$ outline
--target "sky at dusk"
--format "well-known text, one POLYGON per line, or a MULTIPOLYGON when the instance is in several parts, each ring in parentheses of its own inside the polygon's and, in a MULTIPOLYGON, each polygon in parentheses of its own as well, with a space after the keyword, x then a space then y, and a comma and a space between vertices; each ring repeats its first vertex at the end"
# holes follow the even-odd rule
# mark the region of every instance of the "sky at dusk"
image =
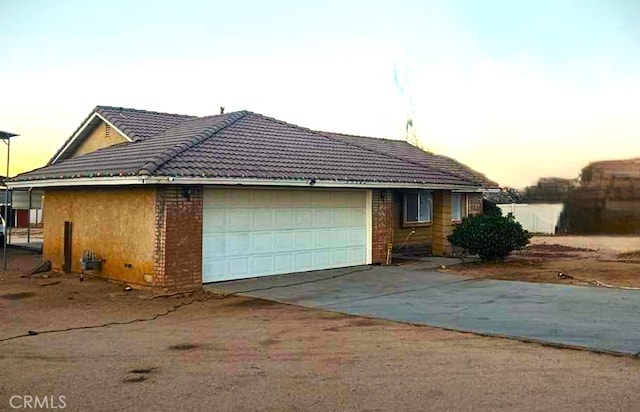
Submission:
MULTIPOLYGON (((462 161, 505 186, 524 187, 544 176, 576 177, 589 161, 640 157, 640 24, 640 2, 635 0, 521 1, 424 0, 420 1, 150 1, 0 0, 0 129, 20 134, 12 143, 11 175, 43 166, 97 104, 197 115, 217 114, 221 105, 228 111, 248 110, 314 129, 404 140, 407 115, 412 119, 421 147, 462 161)), ((6 159, 1 154, 0 169, 4 171, 6 159)))

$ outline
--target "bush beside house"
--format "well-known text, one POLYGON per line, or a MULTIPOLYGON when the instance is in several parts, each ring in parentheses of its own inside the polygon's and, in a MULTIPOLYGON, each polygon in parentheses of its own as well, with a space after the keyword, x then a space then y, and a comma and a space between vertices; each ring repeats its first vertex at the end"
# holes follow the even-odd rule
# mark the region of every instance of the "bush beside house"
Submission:
POLYGON ((477 254, 482 261, 489 261, 504 260, 510 252, 524 248, 528 244, 531 236, 519 223, 514 220, 512 216, 502 216, 501 214, 494 213, 486 215, 474 215, 463 219, 461 224, 455 228, 452 234, 448 236, 448 239, 453 245, 461 247, 473 254, 477 254))

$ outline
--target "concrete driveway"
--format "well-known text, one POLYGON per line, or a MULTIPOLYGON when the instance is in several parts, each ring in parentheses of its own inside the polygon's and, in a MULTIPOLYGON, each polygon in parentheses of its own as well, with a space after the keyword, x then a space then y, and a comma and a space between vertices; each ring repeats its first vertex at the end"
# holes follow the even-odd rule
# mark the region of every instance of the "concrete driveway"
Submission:
POLYGON ((640 355, 640 291, 619 290, 599 288, 478 279, 441 273, 434 269, 446 260, 427 263, 416 263, 398 267, 366 266, 292 274, 210 284, 206 288, 301 306, 355 315, 440 327, 449 329, 571 346, 582 347, 597 351, 640 355))

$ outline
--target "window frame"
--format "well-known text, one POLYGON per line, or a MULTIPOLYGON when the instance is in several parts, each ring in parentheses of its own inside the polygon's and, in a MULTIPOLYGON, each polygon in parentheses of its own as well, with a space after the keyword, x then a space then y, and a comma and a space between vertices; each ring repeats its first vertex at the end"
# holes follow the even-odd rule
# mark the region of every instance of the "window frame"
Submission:
POLYGON ((408 191, 403 191, 403 211, 402 215, 403 227, 431 226, 433 219, 433 190, 412 190, 408 191), (420 218, 419 214, 420 208, 420 193, 425 193, 429 195, 429 215, 428 220, 424 220, 410 221, 407 219, 408 215, 408 211, 407 207, 409 194, 416 194, 417 203, 416 207, 417 211, 417 218, 420 218))
POLYGON ((468 216, 468 198, 467 193, 459 192, 452 192, 451 200, 451 212, 452 214, 451 219, 453 223, 461 223, 462 219, 468 216), (460 217, 456 217, 453 215, 454 209, 453 210, 454 199, 454 195, 460 196, 459 197, 460 213, 460 217))

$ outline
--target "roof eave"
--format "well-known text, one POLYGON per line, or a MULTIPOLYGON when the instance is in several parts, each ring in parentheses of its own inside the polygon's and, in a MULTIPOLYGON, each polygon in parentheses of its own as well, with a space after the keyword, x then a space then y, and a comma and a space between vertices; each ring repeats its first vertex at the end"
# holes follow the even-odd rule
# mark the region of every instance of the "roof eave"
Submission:
POLYGON ((265 186, 298 187, 339 188, 382 189, 405 189, 448 190, 468 192, 483 192, 484 188, 474 185, 460 185, 436 183, 406 182, 373 182, 306 179, 274 179, 240 178, 194 177, 154 176, 115 176, 111 177, 57 178, 51 179, 10 181, 6 184, 10 189, 27 188, 68 187, 101 186, 159 184, 202 185, 233 186, 265 186))

